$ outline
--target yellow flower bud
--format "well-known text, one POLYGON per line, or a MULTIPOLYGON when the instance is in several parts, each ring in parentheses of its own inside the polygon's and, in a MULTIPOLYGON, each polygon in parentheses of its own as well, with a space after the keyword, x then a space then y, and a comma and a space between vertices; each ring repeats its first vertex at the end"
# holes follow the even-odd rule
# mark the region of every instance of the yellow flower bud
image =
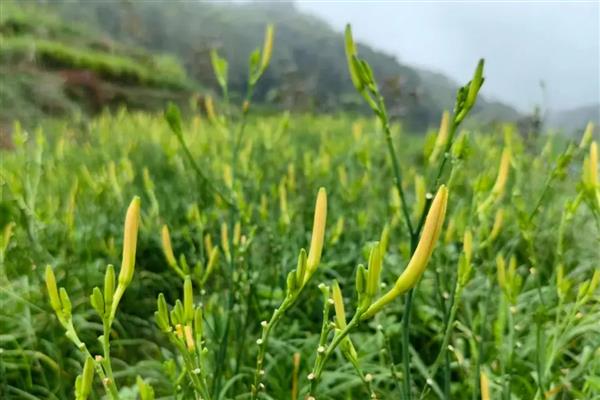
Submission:
POLYGON ((464 234, 463 239, 463 250, 468 264, 469 263, 472 262, 471 261, 473 245, 473 243, 472 245, 473 239, 471 231, 467 229, 464 234))
POLYGON ((382 256, 379 243, 372 247, 369 258, 367 280, 365 293, 372 298, 372 297, 376 295, 378 290, 382 265, 382 256))
POLYGON ((193 299, 193 289, 191 280, 189 276, 187 276, 184 281, 184 292, 183 296, 184 314, 184 321, 187 323, 193 321, 194 314, 193 299))
POLYGON ((50 303, 54 311, 58 314, 62 313, 62 306, 58 292, 56 280, 52 267, 47 264, 45 272, 45 280, 49 298, 50 299, 50 303))
POLYGON ((511 151, 509 147, 505 147, 502 154, 498 173, 496 181, 492 190, 492 194, 498 198, 503 195, 508 177, 511 159, 511 151))
POLYGON ((213 100, 211 96, 206 96, 205 99, 205 107, 207 115, 208 118, 211 123, 217 123, 218 121, 215 110, 213 100))
POLYGON ((505 209, 501 208, 497 210, 495 217, 493 226, 489 236, 488 239, 489 242, 493 242, 498 236, 501 230, 503 224, 504 214, 504 210, 505 209))
POLYGON ((491 400, 489 384, 489 380, 485 372, 481 371, 480 376, 481 397, 481 400, 491 400))
POLYGON ((192 326, 188 324, 189 325, 185 325, 184 329, 184 333, 186 344, 188 350, 193 351, 195 347, 195 342, 193 336, 192 326))
POLYGON ((426 199, 426 186, 424 178, 420 175, 415 175, 415 196, 416 200, 415 215, 416 218, 420 218, 423 211, 425 207, 426 199))
POLYGON ((118 280, 119 284, 126 286, 131 282, 134 273, 137 239, 140 216, 140 198, 136 195, 130 204, 130 205, 127 211, 124 228, 124 236, 122 262, 118 280))
POLYGON ((211 252, 210 253, 206 270, 202 278, 202 279, 201 283, 204 284, 214 269, 217 263, 219 256, 218 248, 217 247, 213 247, 211 252))
POLYGON ((205 250, 208 254, 212 253, 213 246, 212 239, 211 235, 208 232, 204 237, 204 244, 205 250))
POLYGON ((327 197, 325 188, 320 188, 318 193, 315 207, 313 227, 310 247, 307 260, 307 264, 308 272, 305 277, 305 283, 314 272, 319 264, 323 247, 326 223, 327 211, 327 197))
POLYGON ((345 312, 342 294, 338 282, 334 279, 332 286, 332 297, 334 302, 334 306, 336 314, 336 319, 337 325, 339 329, 344 329, 346 326, 346 319, 345 312))
POLYGON ((161 233, 163 251, 166 259, 170 266, 176 266, 177 262, 172 248, 169 230, 167 225, 163 225, 161 233))
POLYGON ((429 163, 431 164, 435 162, 439 156, 441 152, 443 152, 446 146, 448 138, 449 130, 449 121, 450 115, 447 110, 443 112, 439 130, 436 139, 433 150, 429 158, 429 163))
POLYGON ((444 184, 439 189, 432 203, 424 224, 422 234, 416 249, 410 260, 408 265, 400 276, 391 290, 370 306, 360 319, 365 319, 374 315, 383 307, 392 301, 397 297, 414 287, 423 273, 432 254, 444 222, 448 198, 448 190, 444 184))
POLYGON ((597 144, 595 141, 590 144, 590 151, 588 165, 589 170, 588 175, 589 179, 589 183, 592 188, 596 188, 598 185, 598 151, 597 144))
POLYGON ((594 128, 594 124, 590 121, 587 125, 581 140, 579 147, 582 149, 586 148, 590 142, 591 142, 594 128))
POLYGON ((356 68, 353 58, 356 57, 357 53, 356 46, 353 39, 350 25, 348 23, 345 30, 345 50, 349 72, 353 84, 358 91, 362 91, 364 87, 363 83, 356 68))
POLYGON ((221 246, 225 254, 228 259, 230 258, 229 239, 228 229, 227 225, 224 221, 221 225, 221 246))
POLYGON ((272 55, 274 34, 274 26, 270 23, 266 28, 264 41, 263 46, 261 62, 261 70, 264 71, 269 64, 272 55))

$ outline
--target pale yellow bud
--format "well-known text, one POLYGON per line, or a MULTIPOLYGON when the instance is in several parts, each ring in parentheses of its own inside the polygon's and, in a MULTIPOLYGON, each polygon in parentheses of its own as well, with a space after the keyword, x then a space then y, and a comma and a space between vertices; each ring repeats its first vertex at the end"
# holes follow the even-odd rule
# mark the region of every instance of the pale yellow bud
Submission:
POLYGON ((481 371, 480 376, 481 397, 481 400, 491 400, 489 384, 489 380, 485 372, 481 371))
POLYGON ((498 209, 495 216, 494 223, 492 229, 488 238, 489 242, 491 242, 495 240, 498 236, 501 231, 501 229, 503 224, 504 214, 504 210, 505 209, 502 208, 498 209))
POLYGON ((598 187, 598 147, 595 141, 590 144, 590 151, 588 165, 589 171, 588 173, 590 186, 594 188, 598 187))
POLYGON ((502 154, 497 177, 496 181, 492 190, 492 193, 498 198, 503 195, 508 177, 510 167, 511 157, 511 152, 509 147, 505 147, 502 154))
POLYGON ((392 301, 397 297, 414 287, 423 273, 432 254, 444 222, 448 198, 448 190, 444 184, 439 189, 432 203, 424 224, 422 234, 416 249, 407 266, 396 282, 394 286, 391 290, 370 306, 366 313, 362 315, 362 319, 368 318, 374 315, 383 307, 392 301))
POLYGON ((127 211, 124 228, 124 236, 122 262, 118 282, 126 287, 132 280, 134 272, 137 240, 140 216, 140 198, 136 195, 130 204, 130 205, 127 211))
POLYGON ((443 112, 439 130, 435 143, 434 148, 429 158, 429 162, 430 164, 435 162, 439 156, 441 152, 443 152, 446 146, 448 140, 449 128, 449 121, 450 115, 447 110, 443 112))
POLYGON ((164 254, 167 261, 170 266, 178 265, 172 248, 169 230, 167 225, 163 225, 161 232, 162 245, 164 254))
POLYGON ((305 281, 307 281, 314 272, 319 264, 322 252, 324 240, 327 214, 327 196, 325 188, 320 188, 317 197, 315 208, 312 234, 310 247, 307 261, 308 273, 306 274, 305 281))
POLYGON ((274 36, 274 26, 270 23, 266 28, 261 61, 261 70, 264 71, 269 64, 272 55, 274 36))
POLYGON ((339 329, 344 329, 346 326, 346 317, 342 294, 338 282, 334 279, 332 286, 332 297, 334 302, 334 306, 336 314, 336 319, 337 325, 339 329))

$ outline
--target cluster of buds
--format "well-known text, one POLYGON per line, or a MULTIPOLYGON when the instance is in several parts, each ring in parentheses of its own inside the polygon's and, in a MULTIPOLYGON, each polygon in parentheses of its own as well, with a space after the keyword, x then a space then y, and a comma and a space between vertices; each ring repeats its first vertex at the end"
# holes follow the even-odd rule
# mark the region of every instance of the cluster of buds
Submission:
POLYGON ((169 230, 167 225, 163 225, 161 232, 161 238, 163 253, 169 267, 173 269, 178 276, 185 280, 186 276, 193 276, 196 282, 203 286, 206 282, 213 272, 218 262, 219 256, 219 251, 218 247, 212 245, 212 241, 209 235, 205 236, 204 241, 205 245, 205 249, 208 255, 208 259, 206 265, 201 261, 196 262, 193 268, 190 268, 185 255, 181 254, 178 261, 175 256, 172 246, 169 230))

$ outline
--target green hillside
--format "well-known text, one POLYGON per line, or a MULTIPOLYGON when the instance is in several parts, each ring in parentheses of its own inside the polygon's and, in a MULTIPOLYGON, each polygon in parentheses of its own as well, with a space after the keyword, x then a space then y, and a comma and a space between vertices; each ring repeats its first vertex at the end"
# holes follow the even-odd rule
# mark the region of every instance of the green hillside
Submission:
MULTIPOLYGON (((276 40, 272 63, 255 97, 260 101, 267 102, 281 109, 317 112, 329 112, 341 110, 365 110, 346 73, 342 35, 317 18, 300 12, 292 4, 230 3, 153 2, 89 3, 76 6, 70 3, 53 3, 67 19, 84 21, 88 24, 97 25, 120 41, 155 51, 172 53, 179 56, 190 77, 208 87, 217 88, 209 58, 210 49, 217 48, 229 60, 231 81, 229 86, 238 94, 244 91, 248 55, 261 40, 266 23, 274 23, 276 27, 276 40)), ((359 44, 359 50, 371 63, 394 117, 401 120, 410 128, 417 130, 437 124, 442 110, 452 107, 458 85, 444 76, 423 71, 401 64, 394 57, 359 44)), ((482 100, 475 111, 475 121, 514 120, 518 118, 517 111, 507 106, 482 100)))
POLYGON ((13 119, 32 121, 49 116, 71 115, 75 113, 90 114, 105 108, 124 104, 134 108, 160 108, 166 99, 186 98, 193 86, 184 69, 174 57, 152 54, 141 48, 123 45, 85 24, 70 22, 49 11, 28 3, 2 2, 0 20, 0 78, 2 82, 0 93, 0 122, 7 126, 13 119))

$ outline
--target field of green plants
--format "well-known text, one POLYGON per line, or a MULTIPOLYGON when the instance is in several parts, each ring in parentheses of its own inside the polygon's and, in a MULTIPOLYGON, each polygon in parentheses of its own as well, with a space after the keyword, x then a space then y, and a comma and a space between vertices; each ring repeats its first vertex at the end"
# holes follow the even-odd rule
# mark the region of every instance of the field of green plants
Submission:
POLYGON ((455 108, 440 116, 440 128, 421 136, 410 135, 390 119, 368 61, 359 58, 348 27, 345 44, 349 77, 374 116, 263 115, 253 110, 252 95, 269 64, 274 32, 268 27, 263 45, 250 56, 247 93, 240 103, 228 100, 228 62, 214 51, 210 58, 222 92, 219 100, 206 97, 201 107, 192 101, 191 112, 182 114, 174 104, 165 105, 165 113, 108 111, 92 119, 55 121, 37 129, 25 129, 16 121, 12 133, 13 149, 1 152, 0 333, 0 399, 324 399, 599 399, 600 395, 600 195, 597 146, 591 123, 574 143, 563 137, 523 135, 509 123, 485 130, 463 128, 484 81, 484 62, 475 65, 473 79, 458 90, 455 108))

